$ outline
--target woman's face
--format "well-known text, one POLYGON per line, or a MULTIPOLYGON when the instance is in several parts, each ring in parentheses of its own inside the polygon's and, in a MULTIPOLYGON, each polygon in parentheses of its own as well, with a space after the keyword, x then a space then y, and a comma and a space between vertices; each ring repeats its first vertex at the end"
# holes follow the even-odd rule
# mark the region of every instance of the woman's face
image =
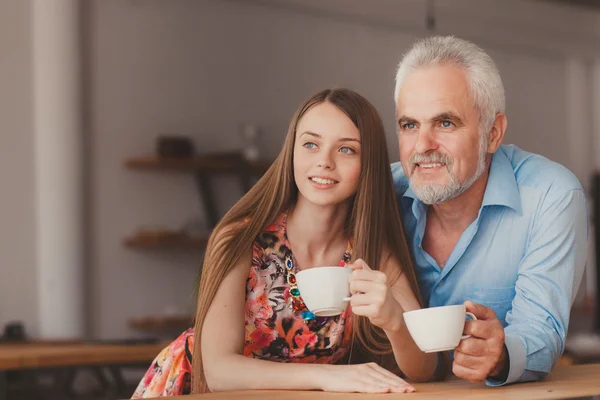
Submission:
POLYGON ((323 206, 340 204, 350 199, 356 193, 361 169, 360 153, 361 149, 360 133, 358 129, 344 112, 331 103, 325 102, 313 107, 299 120, 296 131, 294 150, 294 175, 300 196, 314 204, 323 206))

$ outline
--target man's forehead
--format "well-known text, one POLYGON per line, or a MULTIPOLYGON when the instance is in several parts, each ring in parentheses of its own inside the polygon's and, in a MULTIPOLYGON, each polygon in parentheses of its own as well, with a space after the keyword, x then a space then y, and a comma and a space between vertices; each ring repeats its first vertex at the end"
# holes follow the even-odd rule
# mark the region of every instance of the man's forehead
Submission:
POLYGON ((458 115, 462 115, 470 113, 470 111, 475 110, 474 103, 469 95, 463 94, 462 96, 455 92, 436 91, 438 92, 430 92, 412 96, 399 96, 396 109, 396 113, 398 117, 405 116, 415 119, 429 119, 444 113, 448 113, 458 115))
POLYGON ((445 112, 457 112, 462 109, 473 107, 473 103, 469 83, 463 70, 454 66, 439 66, 415 70, 407 75, 400 89, 397 104, 397 114, 423 114, 432 116, 445 112))

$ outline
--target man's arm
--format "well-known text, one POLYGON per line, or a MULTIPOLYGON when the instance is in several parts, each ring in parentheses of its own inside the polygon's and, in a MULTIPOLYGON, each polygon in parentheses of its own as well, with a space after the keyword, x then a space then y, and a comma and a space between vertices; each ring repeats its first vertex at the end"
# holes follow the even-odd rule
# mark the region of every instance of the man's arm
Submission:
POLYGON ((588 215, 584 190, 571 190, 559 198, 550 201, 540 209, 540 214, 536 217, 525 256, 519 266, 515 297, 512 304, 512 310, 506 315, 505 341, 506 355, 503 359, 504 365, 500 365, 494 371, 500 375, 495 378, 488 376, 487 385, 496 386, 517 382, 544 379, 562 354, 569 321, 570 310, 584 271, 588 244, 588 215))

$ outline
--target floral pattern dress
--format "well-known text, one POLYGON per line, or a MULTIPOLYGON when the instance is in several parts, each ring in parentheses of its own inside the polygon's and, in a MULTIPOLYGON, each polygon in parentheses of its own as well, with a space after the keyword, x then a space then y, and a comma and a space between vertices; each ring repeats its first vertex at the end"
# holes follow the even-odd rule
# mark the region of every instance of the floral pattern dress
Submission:
MULTIPOLYGON (((248 357, 280 362, 314 363, 331 364, 338 362, 349 353, 351 339, 351 306, 338 316, 306 319, 298 308, 294 306, 289 277, 290 272, 294 274, 300 270, 295 261, 287 238, 286 227, 287 216, 283 213, 276 221, 268 226, 254 241, 252 252, 252 262, 246 284, 245 327, 245 341, 243 354, 248 357)), ((183 333, 157 356, 135 390, 132 398, 140 398, 170 396, 189 394, 191 390, 191 370, 194 341, 194 330, 190 329, 183 333)), ((338 264, 343 267, 351 258, 351 248, 350 244, 338 264)))

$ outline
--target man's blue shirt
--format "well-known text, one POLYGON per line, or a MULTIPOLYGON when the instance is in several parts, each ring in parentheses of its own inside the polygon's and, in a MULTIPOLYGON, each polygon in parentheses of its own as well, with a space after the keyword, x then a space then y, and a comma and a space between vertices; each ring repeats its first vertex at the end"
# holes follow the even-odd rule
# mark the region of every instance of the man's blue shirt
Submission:
POLYGON ((490 172, 482 204, 477 217, 463 233, 442 269, 422 247, 428 207, 418 200, 409 185, 400 163, 392 164, 392 173, 407 236, 413 254, 422 297, 427 307, 458 304, 469 300, 492 308, 505 328, 505 341, 510 361, 510 372, 506 382, 487 381, 489 386, 544 378, 562 354, 569 321, 570 308, 582 277, 586 260, 588 232, 588 217, 585 194, 577 178, 564 167, 541 156, 529 153, 513 145, 502 145, 492 158, 490 172))

